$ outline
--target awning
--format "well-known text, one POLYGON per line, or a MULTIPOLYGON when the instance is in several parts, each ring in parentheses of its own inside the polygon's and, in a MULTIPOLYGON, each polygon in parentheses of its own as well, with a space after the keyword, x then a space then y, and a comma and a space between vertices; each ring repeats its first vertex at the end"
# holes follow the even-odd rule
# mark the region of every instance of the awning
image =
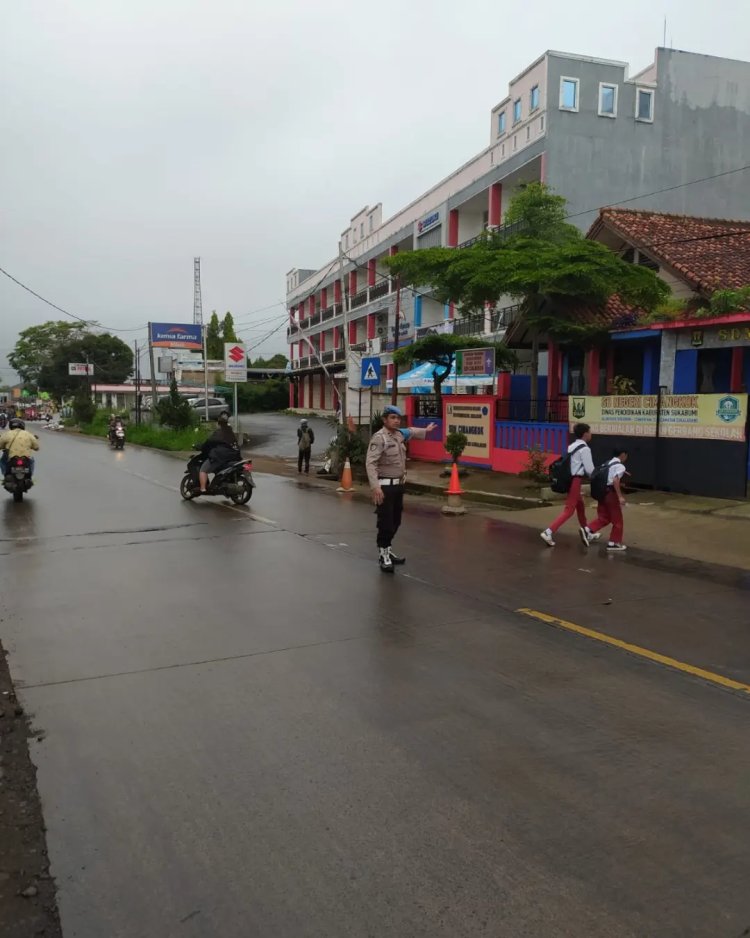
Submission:
MULTIPOLYGON (((442 366, 427 362, 418 365, 411 370, 398 376, 398 389, 407 389, 416 394, 427 394, 434 393, 433 373, 437 370, 442 370, 442 366)), ((472 388, 491 386, 494 380, 493 376, 456 376, 456 364, 454 360, 450 373, 442 385, 442 394, 450 394, 457 388, 462 391, 472 388)), ((392 380, 387 380, 386 385, 387 389, 392 389, 392 380)))

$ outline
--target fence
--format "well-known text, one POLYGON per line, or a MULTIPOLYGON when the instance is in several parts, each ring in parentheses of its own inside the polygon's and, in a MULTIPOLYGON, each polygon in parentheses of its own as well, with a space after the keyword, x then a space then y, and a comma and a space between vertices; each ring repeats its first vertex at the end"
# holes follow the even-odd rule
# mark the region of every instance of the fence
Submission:
POLYGON ((515 400, 499 399, 496 403, 496 419, 501 420, 548 423, 553 422, 568 423, 568 396, 562 396, 554 399, 521 399, 515 400))

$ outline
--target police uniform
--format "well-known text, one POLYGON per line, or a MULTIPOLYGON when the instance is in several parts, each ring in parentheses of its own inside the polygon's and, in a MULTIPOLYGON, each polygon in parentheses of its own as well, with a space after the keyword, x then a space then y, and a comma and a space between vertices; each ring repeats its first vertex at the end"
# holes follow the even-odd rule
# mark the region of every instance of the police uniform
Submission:
POLYGON ((380 563, 382 569, 392 572, 392 563, 403 563, 405 559, 395 556, 391 549, 392 541, 400 526, 403 506, 404 487, 406 472, 406 440, 411 436, 422 439, 426 436, 427 430, 423 428, 398 429, 392 432, 384 427, 372 436, 368 449, 366 460, 366 468, 370 487, 374 490, 380 487, 383 493, 383 502, 376 506, 377 522, 377 543, 380 553, 380 563))

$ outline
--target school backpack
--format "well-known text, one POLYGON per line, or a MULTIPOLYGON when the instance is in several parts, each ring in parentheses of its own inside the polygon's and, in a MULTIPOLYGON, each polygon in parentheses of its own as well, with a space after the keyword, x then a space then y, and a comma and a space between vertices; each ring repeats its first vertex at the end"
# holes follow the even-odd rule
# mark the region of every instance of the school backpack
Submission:
POLYGON ((308 429, 304 429, 301 434, 298 446, 300 451, 308 450, 311 446, 311 438, 310 433, 308 429))
POLYGON ((550 479, 550 486, 553 492, 560 494, 568 494, 572 483, 571 462, 572 455, 583 447, 588 444, 582 442, 568 453, 560 457, 549 466, 548 472, 550 479))
POLYGON ((603 501, 606 497, 608 489, 608 479, 610 466, 610 462, 607 461, 596 468, 590 479, 590 486, 592 498, 599 502, 603 501))

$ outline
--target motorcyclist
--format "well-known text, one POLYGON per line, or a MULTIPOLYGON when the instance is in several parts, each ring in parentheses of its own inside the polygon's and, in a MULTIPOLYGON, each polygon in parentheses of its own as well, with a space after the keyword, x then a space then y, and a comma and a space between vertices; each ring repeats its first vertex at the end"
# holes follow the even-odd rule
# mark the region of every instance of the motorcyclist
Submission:
POLYGON ((0 435, 0 449, 2 453, 0 460, 0 472, 4 478, 8 468, 8 460, 12 458, 28 458, 30 463, 30 476, 33 476, 35 461, 31 453, 39 450, 39 444, 36 436, 25 429, 25 422, 18 418, 12 418, 9 423, 8 429, 0 435))
POLYGON ((112 442, 114 441, 114 433, 116 425, 116 416, 113 412, 110 416, 108 423, 108 431, 107 436, 109 441, 112 442))
POLYGON ((228 417, 223 413, 217 419, 217 428, 209 438, 201 445, 200 452, 205 457, 199 471, 200 494, 205 494, 208 486, 208 472, 216 473, 238 457, 239 445, 236 435, 229 425, 228 417))

